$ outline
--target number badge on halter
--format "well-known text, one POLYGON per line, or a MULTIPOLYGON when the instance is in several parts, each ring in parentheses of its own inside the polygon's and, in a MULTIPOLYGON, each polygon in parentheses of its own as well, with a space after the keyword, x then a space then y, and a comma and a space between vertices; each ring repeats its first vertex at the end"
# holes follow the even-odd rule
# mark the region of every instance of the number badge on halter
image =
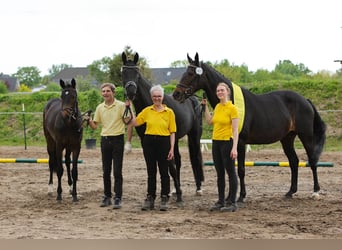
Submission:
POLYGON ((196 71, 195 69, 196 74, 201 75, 202 75, 203 71, 204 70, 200 67, 196 67, 196 71))

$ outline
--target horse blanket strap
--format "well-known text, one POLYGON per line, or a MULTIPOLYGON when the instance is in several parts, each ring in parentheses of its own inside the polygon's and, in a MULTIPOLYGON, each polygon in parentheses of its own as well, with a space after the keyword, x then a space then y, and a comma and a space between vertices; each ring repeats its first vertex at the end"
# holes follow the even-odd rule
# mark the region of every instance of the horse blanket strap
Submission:
POLYGON ((131 109, 130 106, 126 105, 126 107, 124 113, 122 117, 123 121, 126 125, 130 123, 131 122, 133 118, 133 114, 131 109))
POLYGON ((245 116, 245 105, 244 98, 242 92, 241 87, 233 83, 232 84, 233 87, 234 103, 237 107, 239 118, 239 125, 238 129, 239 133, 240 133, 243 127, 244 120, 245 116))

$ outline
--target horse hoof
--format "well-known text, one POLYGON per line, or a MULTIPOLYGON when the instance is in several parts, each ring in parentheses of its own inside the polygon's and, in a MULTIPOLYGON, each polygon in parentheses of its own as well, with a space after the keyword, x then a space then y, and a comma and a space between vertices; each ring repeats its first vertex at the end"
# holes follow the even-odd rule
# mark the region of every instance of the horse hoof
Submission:
POLYGON ((78 202, 80 200, 76 197, 73 197, 73 202, 78 202))
POLYGON ((203 190, 202 189, 198 189, 197 191, 196 189, 196 196, 202 196, 203 192, 203 190))
POLYGON ((311 196, 312 198, 316 200, 320 199, 320 196, 318 192, 313 192, 311 196))
POLYGON ((285 199, 289 199, 293 198, 292 193, 288 192, 290 193, 287 193, 284 197, 285 199))
POLYGON ((237 201, 238 203, 242 203, 243 205, 244 201, 244 198, 240 197, 239 198, 237 201))
POLYGON ((176 196, 177 194, 177 193, 176 189, 173 189, 171 193, 172 196, 176 196))
POLYGON ((177 199, 176 203, 177 207, 182 208, 184 207, 184 204, 182 200, 178 201, 177 199))

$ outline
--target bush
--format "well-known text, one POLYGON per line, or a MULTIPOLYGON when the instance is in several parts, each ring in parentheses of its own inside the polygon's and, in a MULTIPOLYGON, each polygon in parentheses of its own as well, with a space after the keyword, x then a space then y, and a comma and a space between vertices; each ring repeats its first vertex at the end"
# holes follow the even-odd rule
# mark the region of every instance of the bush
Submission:
POLYGON ((6 84, 2 81, 0 81, 0 92, 1 94, 5 94, 9 92, 8 91, 6 84))

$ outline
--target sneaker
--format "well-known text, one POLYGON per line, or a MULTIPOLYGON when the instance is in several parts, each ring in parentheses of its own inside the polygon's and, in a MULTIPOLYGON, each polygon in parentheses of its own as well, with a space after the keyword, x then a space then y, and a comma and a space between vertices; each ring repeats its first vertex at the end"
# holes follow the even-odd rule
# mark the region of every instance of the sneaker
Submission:
POLYGON ((120 209, 121 207, 121 199, 119 198, 115 198, 114 201, 113 209, 120 209))
POLYGON ((220 209, 220 211, 225 212, 235 212, 237 209, 238 208, 236 203, 231 203, 230 205, 226 205, 220 209))
POLYGON ((223 207, 225 206, 221 203, 223 202, 218 202, 220 201, 217 202, 213 205, 211 206, 209 210, 212 211, 218 211, 223 207))
POLYGON ((112 204, 111 199, 110 197, 106 197, 106 195, 103 199, 102 204, 101 202, 100 207, 106 207, 111 205, 112 204))
POLYGON ((146 199, 145 199, 143 204, 141 210, 146 211, 155 209, 154 208, 154 200, 152 196, 148 195, 146 199))
POLYGON ((168 196, 164 195, 161 197, 160 207, 160 211, 167 211, 168 209, 168 198, 169 200, 168 196))

